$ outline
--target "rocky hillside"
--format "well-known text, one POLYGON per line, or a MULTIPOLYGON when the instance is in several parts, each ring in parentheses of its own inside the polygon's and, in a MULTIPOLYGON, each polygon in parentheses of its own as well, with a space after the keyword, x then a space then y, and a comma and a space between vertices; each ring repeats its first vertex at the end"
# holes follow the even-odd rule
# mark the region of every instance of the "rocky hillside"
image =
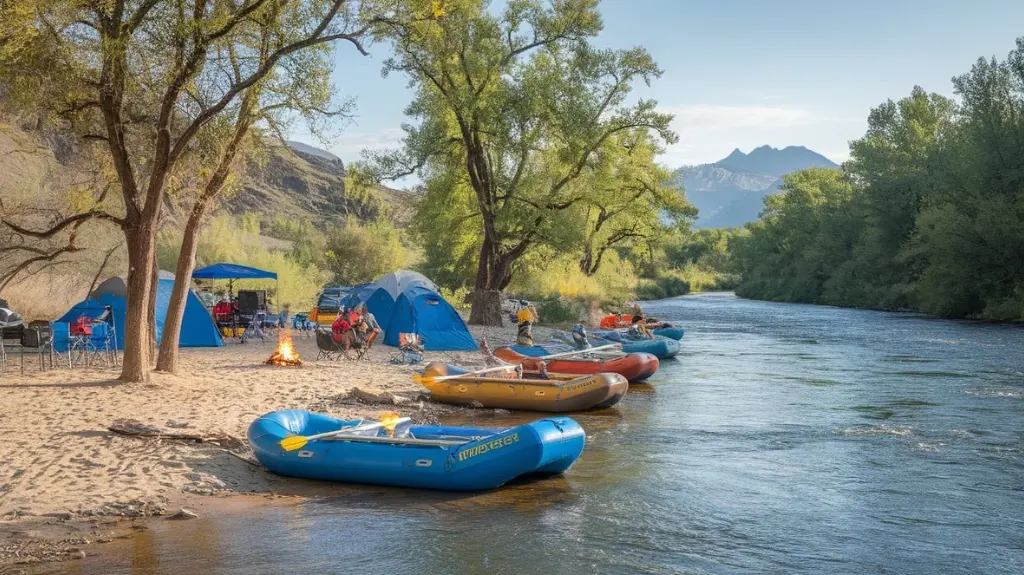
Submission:
POLYGON ((695 227, 702 228, 721 228, 738 227, 748 222, 756 220, 763 205, 763 197, 778 191, 782 175, 811 167, 837 168, 837 164, 825 157, 804 147, 792 146, 782 149, 761 146, 746 154, 737 149, 725 158, 715 163, 681 168, 675 172, 675 178, 683 187, 687 197, 700 211, 695 227))
POLYGON ((261 163, 250 163, 241 191, 225 201, 225 209, 232 213, 259 212, 268 216, 283 216, 310 221, 323 228, 348 215, 354 215, 362 221, 387 216, 399 226, 406 225, 411 217, 412 199, 410 193, 383 187, 359 189, 348 182, 346 169, 342 160, 329 152, 302 143, 289 141, 288 146, 274 145, 261 163))

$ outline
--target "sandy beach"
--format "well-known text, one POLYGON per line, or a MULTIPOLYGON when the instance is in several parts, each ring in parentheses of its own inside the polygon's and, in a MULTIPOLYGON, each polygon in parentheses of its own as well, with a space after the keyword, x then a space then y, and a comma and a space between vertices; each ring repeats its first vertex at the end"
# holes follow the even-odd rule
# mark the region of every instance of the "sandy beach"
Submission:
MULTIPOLYGON (((177 510, 177 504, 191 496, 230 493, 288 493, 290 481, 271 475, 251 460, 244 432, 253 419, 266 412, 287 408, 312 409, 345 418, 373 417, 390 409, 423 421, 453 408, 430 403, 421 387, 411 379, 418 366, 392 365, 387 359, 396 350, 379 344, 363 360, 313 361, 318 351, 313 338, 294 337, 294 345, 305 365, 289 368, 263 365, 276 346, 276 338, 242 344, 232 342, 221 348, 182 349, 180 375, 154 373, 149 384, 127 385, 116 382, 117 368, 54 369, 41 372, 26 359, 26 373, 9 364, 1 379, 0 431, 7 440, 0 444, 0 519, 10 522, 33 517, 68 519, 112 515, 129 517, 166 514, 177 510), (112 423, 129 420, 168 431, 219 439, 204 443, 120 435, 107 429, 112 423), (352 387, 371 393, 392 392, 402 401, 399 405, 366 404, 347 396, 352 387)), ((426 353, 424 361, 442 360, 470 367, 485 365, 482 353, 426 353)), ((494 346, 512 342, 514 328, 487 328, 488 341, 494 346)), ((477 340, 485 331, 474 327, 477 340)))

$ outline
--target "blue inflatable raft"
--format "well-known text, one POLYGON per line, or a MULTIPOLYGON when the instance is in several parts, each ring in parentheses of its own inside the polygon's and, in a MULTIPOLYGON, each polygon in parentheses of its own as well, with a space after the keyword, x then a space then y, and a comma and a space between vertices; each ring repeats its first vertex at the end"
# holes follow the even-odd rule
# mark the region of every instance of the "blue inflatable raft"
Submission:
POLYGON ((255 420, 249 427, 247 436, 257 459, 272 472, 285 476, 322 480, 459 491, 485 490, 498 487, 519 476, 530 474, 550 475, 564 472, 575 462, 584 448, 585 434, 578 422, 566 417, 550 417, 509 429, 432 426, 398 424, 391 436, 379 423, 341 420, 322 414, 299 410, 286 410, 268 413, 255 420), (287 452, 280 444, 283 439, 294 436, 310 436, 329 432, 340 432, 330 436, 310 440, 299 448, 287 452))
POLYGON ((678 341, 681 340, 684 335, 684 329, 680 327, 663 327, 653 329, 652 333, 657 336, 661 336, 678 341))
POLYGON ((623 353, 649 353, 656 356, 659 360, 673 357, 679 353, 680 349, 679 341, 665 337, 656 335, 654 339, 631 339, 621 332, 615 331, 598 331, 593 333, 593 339, 597 340, 592 342, 594 346, 604 345, 610 343, 621 343, 623 353))

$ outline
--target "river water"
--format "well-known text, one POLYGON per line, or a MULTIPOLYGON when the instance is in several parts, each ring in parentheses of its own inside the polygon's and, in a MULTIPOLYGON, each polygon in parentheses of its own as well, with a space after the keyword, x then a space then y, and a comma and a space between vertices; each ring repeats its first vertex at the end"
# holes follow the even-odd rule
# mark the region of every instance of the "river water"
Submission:
MULTIPOLYGON (((912 315, 741 300, 727 294, 707 294, 647 304, 648 314, 679 322, 686 330, 681 357, 665 361, 650 385, 633 386, 617 408, 574 416, 588 432, 587 445, 578 463, 563 477, 518 484, 485 494, 447 494, 396 489, 337 487, 339 495, 288 505, 255 505, 190 522, 161 521, 94 558, 46 567, 41 573, 180 574, 319 573, 467 575, 484 574, 722 573, 745 572, 826 573, 1023 573, 1024 564, 1024 328, 940 320, 912 315)), ((514 424, 537 416, 472 413, 452 422, 491 425, 514 424)))

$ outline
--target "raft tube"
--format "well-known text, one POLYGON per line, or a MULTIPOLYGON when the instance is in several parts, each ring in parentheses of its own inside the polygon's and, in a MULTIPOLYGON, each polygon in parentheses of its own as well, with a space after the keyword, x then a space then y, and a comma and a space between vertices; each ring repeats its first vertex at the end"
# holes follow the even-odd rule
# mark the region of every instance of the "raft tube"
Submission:
POLYGON ((466 370, 440 362, 432 362, 426 366, 422 383, 430 392, 434 399, 443 403, 459 405, 477 405, 482 407, 560 413, 614 406, 622 397, 629 386, 626 378, 616 373, 602 373, 580 376, 549 373, 550 379, 512 379, 497 377, 470 376, 434 381, 429 378, 467 373, 466 370))
POLYGON ((657 336, 661 336, 678 341, 681 340, 684 335, 684 329, 679 327, 664 327, 662 328, 656 328, 652 330, 652 333, 657 336))
POLYGON ((294 435, 307 436, 356 426, 367 422, 341 420, 322 414, 299 410, 268 412, 249 426, 247 436, 257 459, 273 473, 284 476, 320 480, 457 491, 476 491, 496 488, 519 476, 560 474, 570 468, 584 449, 585 433, 577 422, 564 416, 552 417, 508 429, 410 425, 399 426, 390 440, 383 428, 376 428, 367 440, 354 435, 313 440, 295 451, 284 451, 279 444, 282 439, 294 435), (381 438, 386 442, 374 442, 372 438, 381 438))
POLYGON ((604 345, 608 343, 622 343, 622 352, 631 353, 649 353, 656 356, 659 360, 673 357, 679 353, 680 345, 679 341, 656 335, 654 339, 629 339, 619 332, 615 331, 601 331, 594 334, 596 341, 592 342, 595 346, 604 345))
MULTIPOLYGON (((631 383, 644 381, 656 372, 659 366, 659 360, 654 355, 647 353, 631 353, 620 357, 600 359, 582 357, 567 357, 544 360, 549 373, 584 375, 600 373, 616 373, 623 376, 631 383)), ((539 346, 530 347, 513 346, 497 348, 494 352, 495 356, 510 363, 521 363, 527 372, 538 372, 540 361, 532 358, 541 357, 553 354, 539 346)))

